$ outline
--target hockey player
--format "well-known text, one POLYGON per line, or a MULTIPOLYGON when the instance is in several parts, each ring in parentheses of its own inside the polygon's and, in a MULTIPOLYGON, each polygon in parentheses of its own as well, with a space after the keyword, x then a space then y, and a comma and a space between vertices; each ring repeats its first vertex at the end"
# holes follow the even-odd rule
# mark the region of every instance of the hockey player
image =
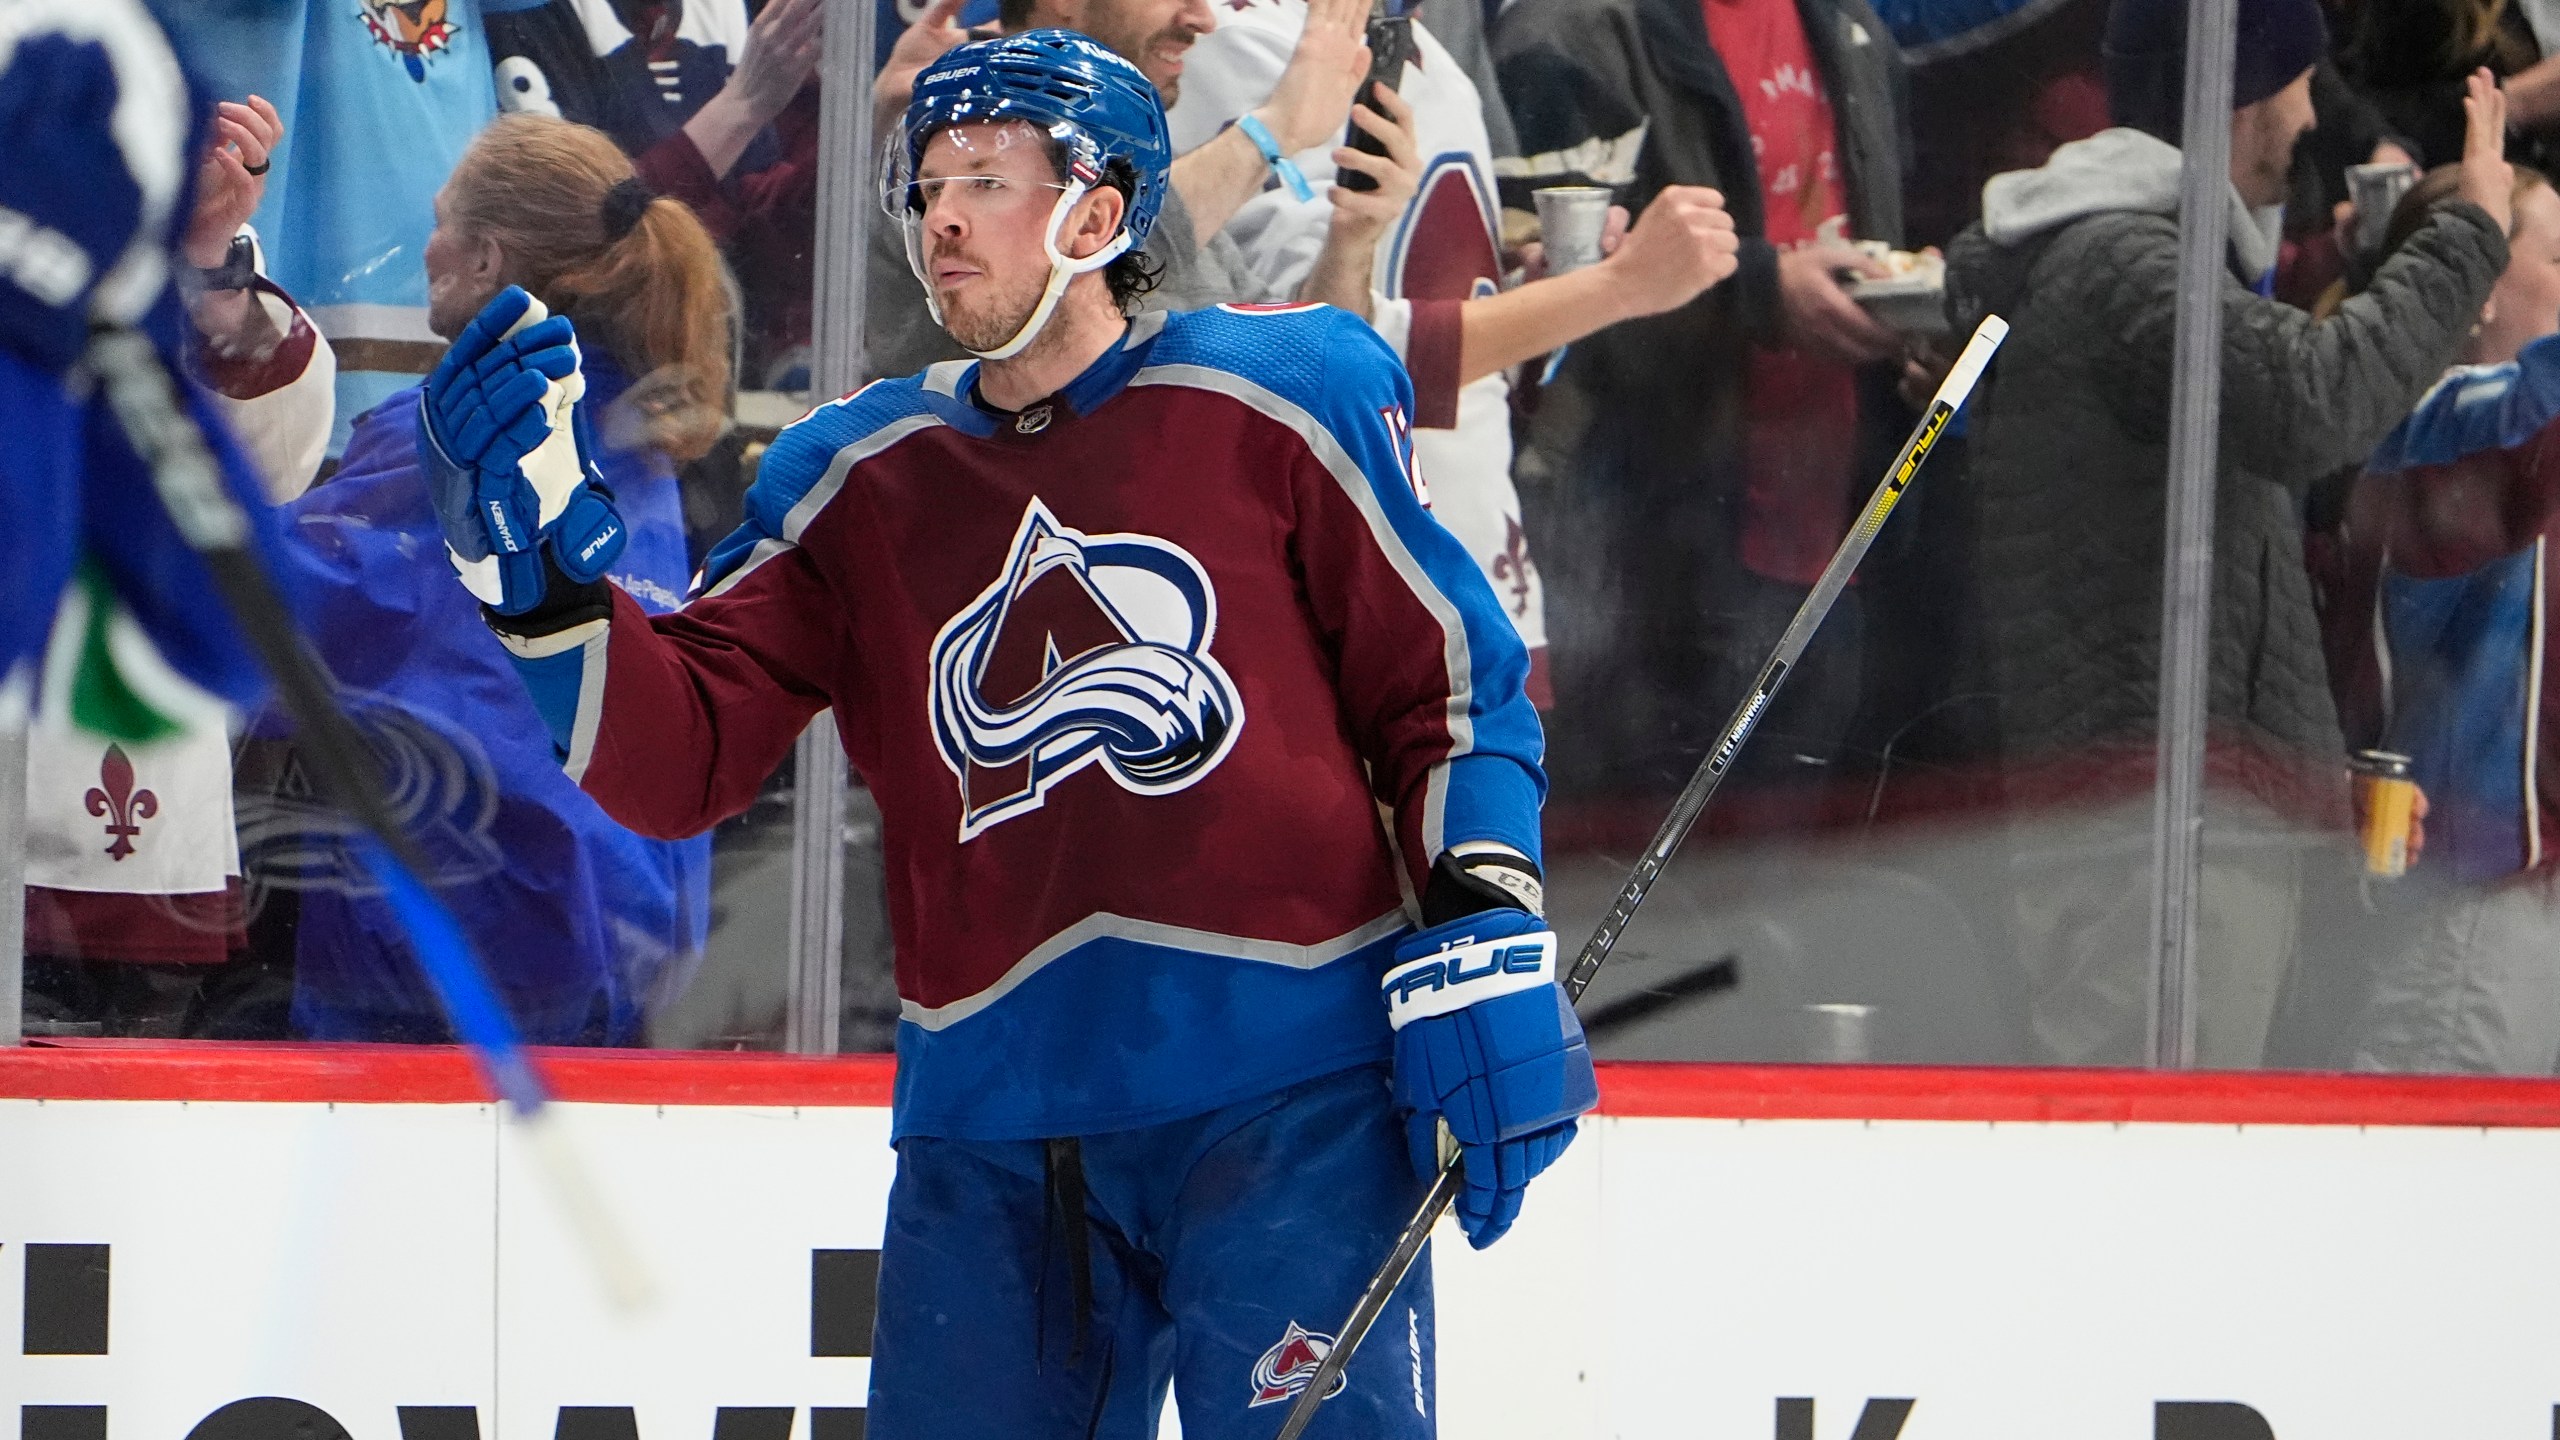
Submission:
MULTIPOLYGON (((1435 516, 1467 546, 1530 649, 1533 694, 1546 703, 1546 633, 1542 588, 1513 484, 1505 370, 1628 318, 1679 308, 1734 271, 1737 239, 1717 191, 1674 185, 1603 265, 1502 291, 1485 101, 1464 64, 1415 20, 1418 60, 1370 106, 1352 107, 1350 125, 1384 153, 1367 154, 1342 144, 1348 91, 1326 90, 1320 60, 1347 40, 1340 0, 1124 0, 1110 5, 1010 0, 999 10, 1007 29, 1067 24, 1115 50, 1145 73, 1168 103, 1179 153, 1168 200, 1208 227, 1196 259, 1167 258, 1176 309, 1233 301, 1324 300, 1369 318, 1407 364, 1417 389, 1415 440, 1435 516), (1376 188, 1355 193, 1336 183, 1350 170, 1367 175, 1376 188)), ((869 327, 875 356, 884 333, 902 354, 931 354, 906 339, 919 327, 896 318, 905 303, 883 292, 876 252, 869 327)), ((900 58, 927 55, 958 36, 936 6, 899 41, 900 58)), ((899 59, 894 56, 875 93, 898 93, 899 59)), ((1367 7, 1354 1, 1347 14, 1355 25, 1367 7)))
MULTIPOLYGON (((1332 1341, 1316 1329, 1354 1298, 1438 1164, 1443 1131, 1464 1158, 1463 1229, 1478 1246, 1500 1236, 1597 1091, 1538 907, 1540 745, 1521 643, 1463 548, 1422 509, 1409 446, 1411 389, 1389 351, 1357 319, 1320 306, 1127 317, 1141 274, 1119 263, 1157 217, 1169 157, 1162 109, 1141 73, 1091 41, 1053 29, 956 48, 921 76, 886 191, 942 326, 975 354, 826 404, 774 442, 734 533, 685 609, 656 619, 593 577, 615 531, 606 496, 517 462, 560 434, 540 398, 561 357, 505 334, 505 308, 474 323, 432 415, 454 417, 469 456, 446 536, 463 561, 495 556, 506 593, 489 608, 568 767, 609 812, 644 833, 688 835, 743 807, 813 713, 828 706, 882 809, 903 1006, 894 1125, 900 1161, 884 1241, 869 1425, 877 1437, 1151 1436, 1169 1382, 1193 1438, 1266 1434, 1332 1341)), ((1363 1349, 1318 1433, 1419 1437, 1434 1433, 1428 1267, 1394 1297, 1402 1340, 1363 1349)))

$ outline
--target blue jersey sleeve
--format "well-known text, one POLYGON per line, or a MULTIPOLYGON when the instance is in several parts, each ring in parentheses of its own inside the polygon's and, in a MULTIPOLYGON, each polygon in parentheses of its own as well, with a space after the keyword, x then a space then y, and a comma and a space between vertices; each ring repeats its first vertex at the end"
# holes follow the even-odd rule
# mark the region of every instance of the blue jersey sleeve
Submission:
POLYGON ((2523 445, 2560 416, 2560 335, 2542 337, 2525 346, 2515 362, 2469 367, 2453 371, 2429 390, 2409 416, 2390 432, 2368 462, 2368 469, 2385 474, 2418 466, 2447 464, 2468 454, 2523 445))

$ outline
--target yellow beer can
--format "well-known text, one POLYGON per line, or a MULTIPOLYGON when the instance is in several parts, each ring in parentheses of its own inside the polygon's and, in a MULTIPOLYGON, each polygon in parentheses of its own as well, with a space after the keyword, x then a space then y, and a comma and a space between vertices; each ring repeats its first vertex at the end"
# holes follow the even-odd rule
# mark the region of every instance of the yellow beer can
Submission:
POLYGON ((2398 878, 2407 874, 2418 787, 2412 779, 2410 757, 2382 750, 2364 750, 2356 753, 2352 765, 2361 794, 2362 842, 2368 874, 2382 878, 2398 878))

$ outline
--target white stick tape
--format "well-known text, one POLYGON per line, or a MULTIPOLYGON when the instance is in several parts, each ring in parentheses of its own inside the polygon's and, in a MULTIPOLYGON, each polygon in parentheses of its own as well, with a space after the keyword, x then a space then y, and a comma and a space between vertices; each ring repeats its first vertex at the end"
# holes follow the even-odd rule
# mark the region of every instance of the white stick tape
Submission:
POLYGON ((1937 391, 1933 401, 1945 404, 1952 410, 1960 410, 2009 330, 2007 323, 1997 315, 1986 315, 1937 391))

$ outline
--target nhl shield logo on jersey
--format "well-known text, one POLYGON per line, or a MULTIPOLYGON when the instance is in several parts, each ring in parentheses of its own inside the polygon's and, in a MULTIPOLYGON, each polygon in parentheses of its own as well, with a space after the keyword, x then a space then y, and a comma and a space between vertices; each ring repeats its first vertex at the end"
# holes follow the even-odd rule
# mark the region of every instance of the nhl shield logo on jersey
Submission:
MULTIPOLYGON (((1305 1330, 1293 1320, 1289 1323, 1282 1339, 1259 1358, 1252 1375, 1253 1392, 1248 1408, 1286 1401, 1308 1387, 1335 1343, 1333 1337, 1305 1330)), ((1346 1388, 1347 1376, 1337 1375, 1325 1398, 1330 1399, 1346 1388)))
POLYGON ((1050 789, 1096 764, 1123 789, 1146 796, 1189 787, 1216 768, 1232 748, 1246 718, 1236 685, 1209 652, 1216 628, 1216 597, 1205 570, 1190 553, 1164 540, 1139 534, 1085 534, 1064 525, 1035 498, 1025 510, 998 578, 939 631, 931 650, 930 715, 939 752, 960 783, 962 841, 1043 805, 1050 789))

